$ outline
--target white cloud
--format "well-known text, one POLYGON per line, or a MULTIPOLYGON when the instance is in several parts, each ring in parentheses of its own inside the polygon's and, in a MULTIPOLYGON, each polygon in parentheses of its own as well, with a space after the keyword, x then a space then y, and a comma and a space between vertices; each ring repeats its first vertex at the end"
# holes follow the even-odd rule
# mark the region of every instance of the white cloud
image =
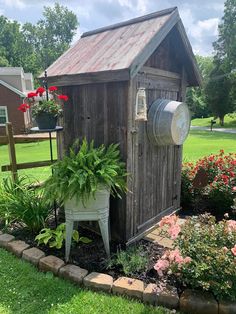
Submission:
POLYGON ((7 6, 10 7, 21 9, 24 9, 26 6, 26 4, 24 0, 3 0, 2 3, 7 6))

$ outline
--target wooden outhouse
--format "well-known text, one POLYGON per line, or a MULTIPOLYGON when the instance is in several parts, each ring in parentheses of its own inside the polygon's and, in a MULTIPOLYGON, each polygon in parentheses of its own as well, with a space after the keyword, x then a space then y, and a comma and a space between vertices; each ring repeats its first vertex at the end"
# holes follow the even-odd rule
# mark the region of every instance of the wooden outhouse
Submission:
MULTIPOLYGON (((113 237, 129 244, 139 238, 163 216, 177 210, 180 205, 180 196, 182 145, 172 143, 159 145, 153 142, 148 135, 148 128, 150 133, 153 127, 150 123, 149 111, 153 103, 158 107, 163 99, 182 102, 185 98, 186 86, 198 86, 201 80, 193 53, 178 12, 177 8, 171 8, 107 27, 84 33, 76 44, 72 47, 47 69, 49 83, 60 87, 63 93, 69 96, 69 100, 65 105, 64 118, 63 151, 67 150, 76 138, 94 139, 97 145, 102 144, 119 143, 122 157, 127 165, 129 193, 120 200, 111 200, 111 231, 113 237), (139 95, 144 107, 137 109, 139 95), (148 113, 146 122, 145 109, 148 113), (138 116, 141 110, 141 118, 138 116)), ((160 121, 155 122, 158 126, 163 120, 160 115, 160 121)), ((169 125, 168 115, 165 124, 169 125)))

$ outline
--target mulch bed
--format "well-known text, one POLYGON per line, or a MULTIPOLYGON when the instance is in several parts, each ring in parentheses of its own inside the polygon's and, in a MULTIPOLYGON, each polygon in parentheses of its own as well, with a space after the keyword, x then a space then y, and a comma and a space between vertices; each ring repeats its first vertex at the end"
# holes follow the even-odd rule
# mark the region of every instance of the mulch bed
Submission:
MULTIPOLYGON (((80 236, 85 236, 92 240, 92 242, 88 244, 78 243, 79 244, 73 243, 71 249, 70 258, 69 262, 86 269, 90 272, 99 272, 109 274, 115 279, 122 276, 126 276, 120 267, 116 266, 108 269, 107 258, 101 236, 94 232, 79 225, 79 230, 80 236)), ((161 246, 145 240, 140 240, 136 245, 142 245, 142 250, 148 257, 148 264, 144 272, 133 273, 131 277, 144 281, 146 284, 151 283, 155 283, 161 286, 165 286, 167 284, 178 286, 174 277, 172 276, 165 276, 160 279, 153 267, 155 263, 163 254, 165 248, 161 246)), ((25 228, 15 223, 7 232, 12 234, 19 240, 23 240, 31 246, 37 247, 37 242, 33 239, 36 237, 25 228)), ((39 248, 47 255, 54 255, 64 260, 65 254, 65 248, 58 249, 50 248, 44 245, 40 245, 39 248)), ((115 254, 118 249, 125 249, 115 242, 110 242, 111 250, 111 254, 115 254)), ((177 287, 180 292, 182 287, 177 287)))

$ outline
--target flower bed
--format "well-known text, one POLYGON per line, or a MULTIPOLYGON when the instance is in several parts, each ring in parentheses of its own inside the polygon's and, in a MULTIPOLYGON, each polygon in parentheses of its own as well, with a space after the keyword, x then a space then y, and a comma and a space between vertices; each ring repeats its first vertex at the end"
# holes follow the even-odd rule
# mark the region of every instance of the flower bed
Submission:
POLYGON ((167 226, 165 233, 174 240, 174 250, 167 250, 154 266, 158 273, 159 277, 163 277, 163 273, 174 273, 181 286, 210 292, 215 296, 217 300, 227 299, 232 301, 236 301, 236 269, 235 265, 236 261, 236 221, 225 219, 219 222, 212 216, 207 214, 197 217, 193 217, 186 220, 185 224, 180 227, 177 223, 177 219, 176 215, 163 218, 160 225, 167 226))
POLYGON ((236 196, 236 154, 233 153, 225 154, 222 149, 219 154, 211 155, 198 160, 196 163, 184 163, 182 170, 182 189, 181 200, 183 207, 191 208, 189 207, 191 206, 198 209, 207 209, 215 212, 213 213, 229 211, 234 203, 234 200, 236 196))

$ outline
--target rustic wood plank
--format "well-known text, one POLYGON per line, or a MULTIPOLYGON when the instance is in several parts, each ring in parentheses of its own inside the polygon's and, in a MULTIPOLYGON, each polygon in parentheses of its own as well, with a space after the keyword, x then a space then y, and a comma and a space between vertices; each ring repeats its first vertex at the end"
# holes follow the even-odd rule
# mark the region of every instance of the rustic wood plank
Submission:
POLYGON ((181 79, 181 75, 178 73, 168 71, 156 68, 145 66, 143 66, 140 71, 140 73, 144 73, 150 75, 164 77, 170 78, 174 79, 179 80, 181 79))
POLYGON ((48 77, 48 80, 51 85, 64 86, 68 86, 81 85, 97 83, 112 82, 128 81, 130 78, 130 73, 129 69, 124 69, 124 70, 102 71, 99 72, 85 73, 74 75, 67 75, 52 77, 48 77))
MULTIPOLYGON (((19 163, 15 165, 15 170, 29 169, 30 168, 43 167, 47 166, 52 165, 52 162, 49 160, 45 161, 41 161, 31 162, 23 163, 19 163)), ((14 169, 12 165, 3 165, 1 168, 1 169, 3 172, 8 171, 12 171, 14 169)), ((53 164, 54 163, 58 160, 53 160, 53 164)))
POLYGON ((9 121, 7 124, 6 122, 6 134, 8 138, 8 148, 10 163, 11 167, 12 177, 13 181, 16 181, 18 177, 17 172, 17 165, 16 158, 15 145, 13 135, 13 130, 12 125, 9 121))

